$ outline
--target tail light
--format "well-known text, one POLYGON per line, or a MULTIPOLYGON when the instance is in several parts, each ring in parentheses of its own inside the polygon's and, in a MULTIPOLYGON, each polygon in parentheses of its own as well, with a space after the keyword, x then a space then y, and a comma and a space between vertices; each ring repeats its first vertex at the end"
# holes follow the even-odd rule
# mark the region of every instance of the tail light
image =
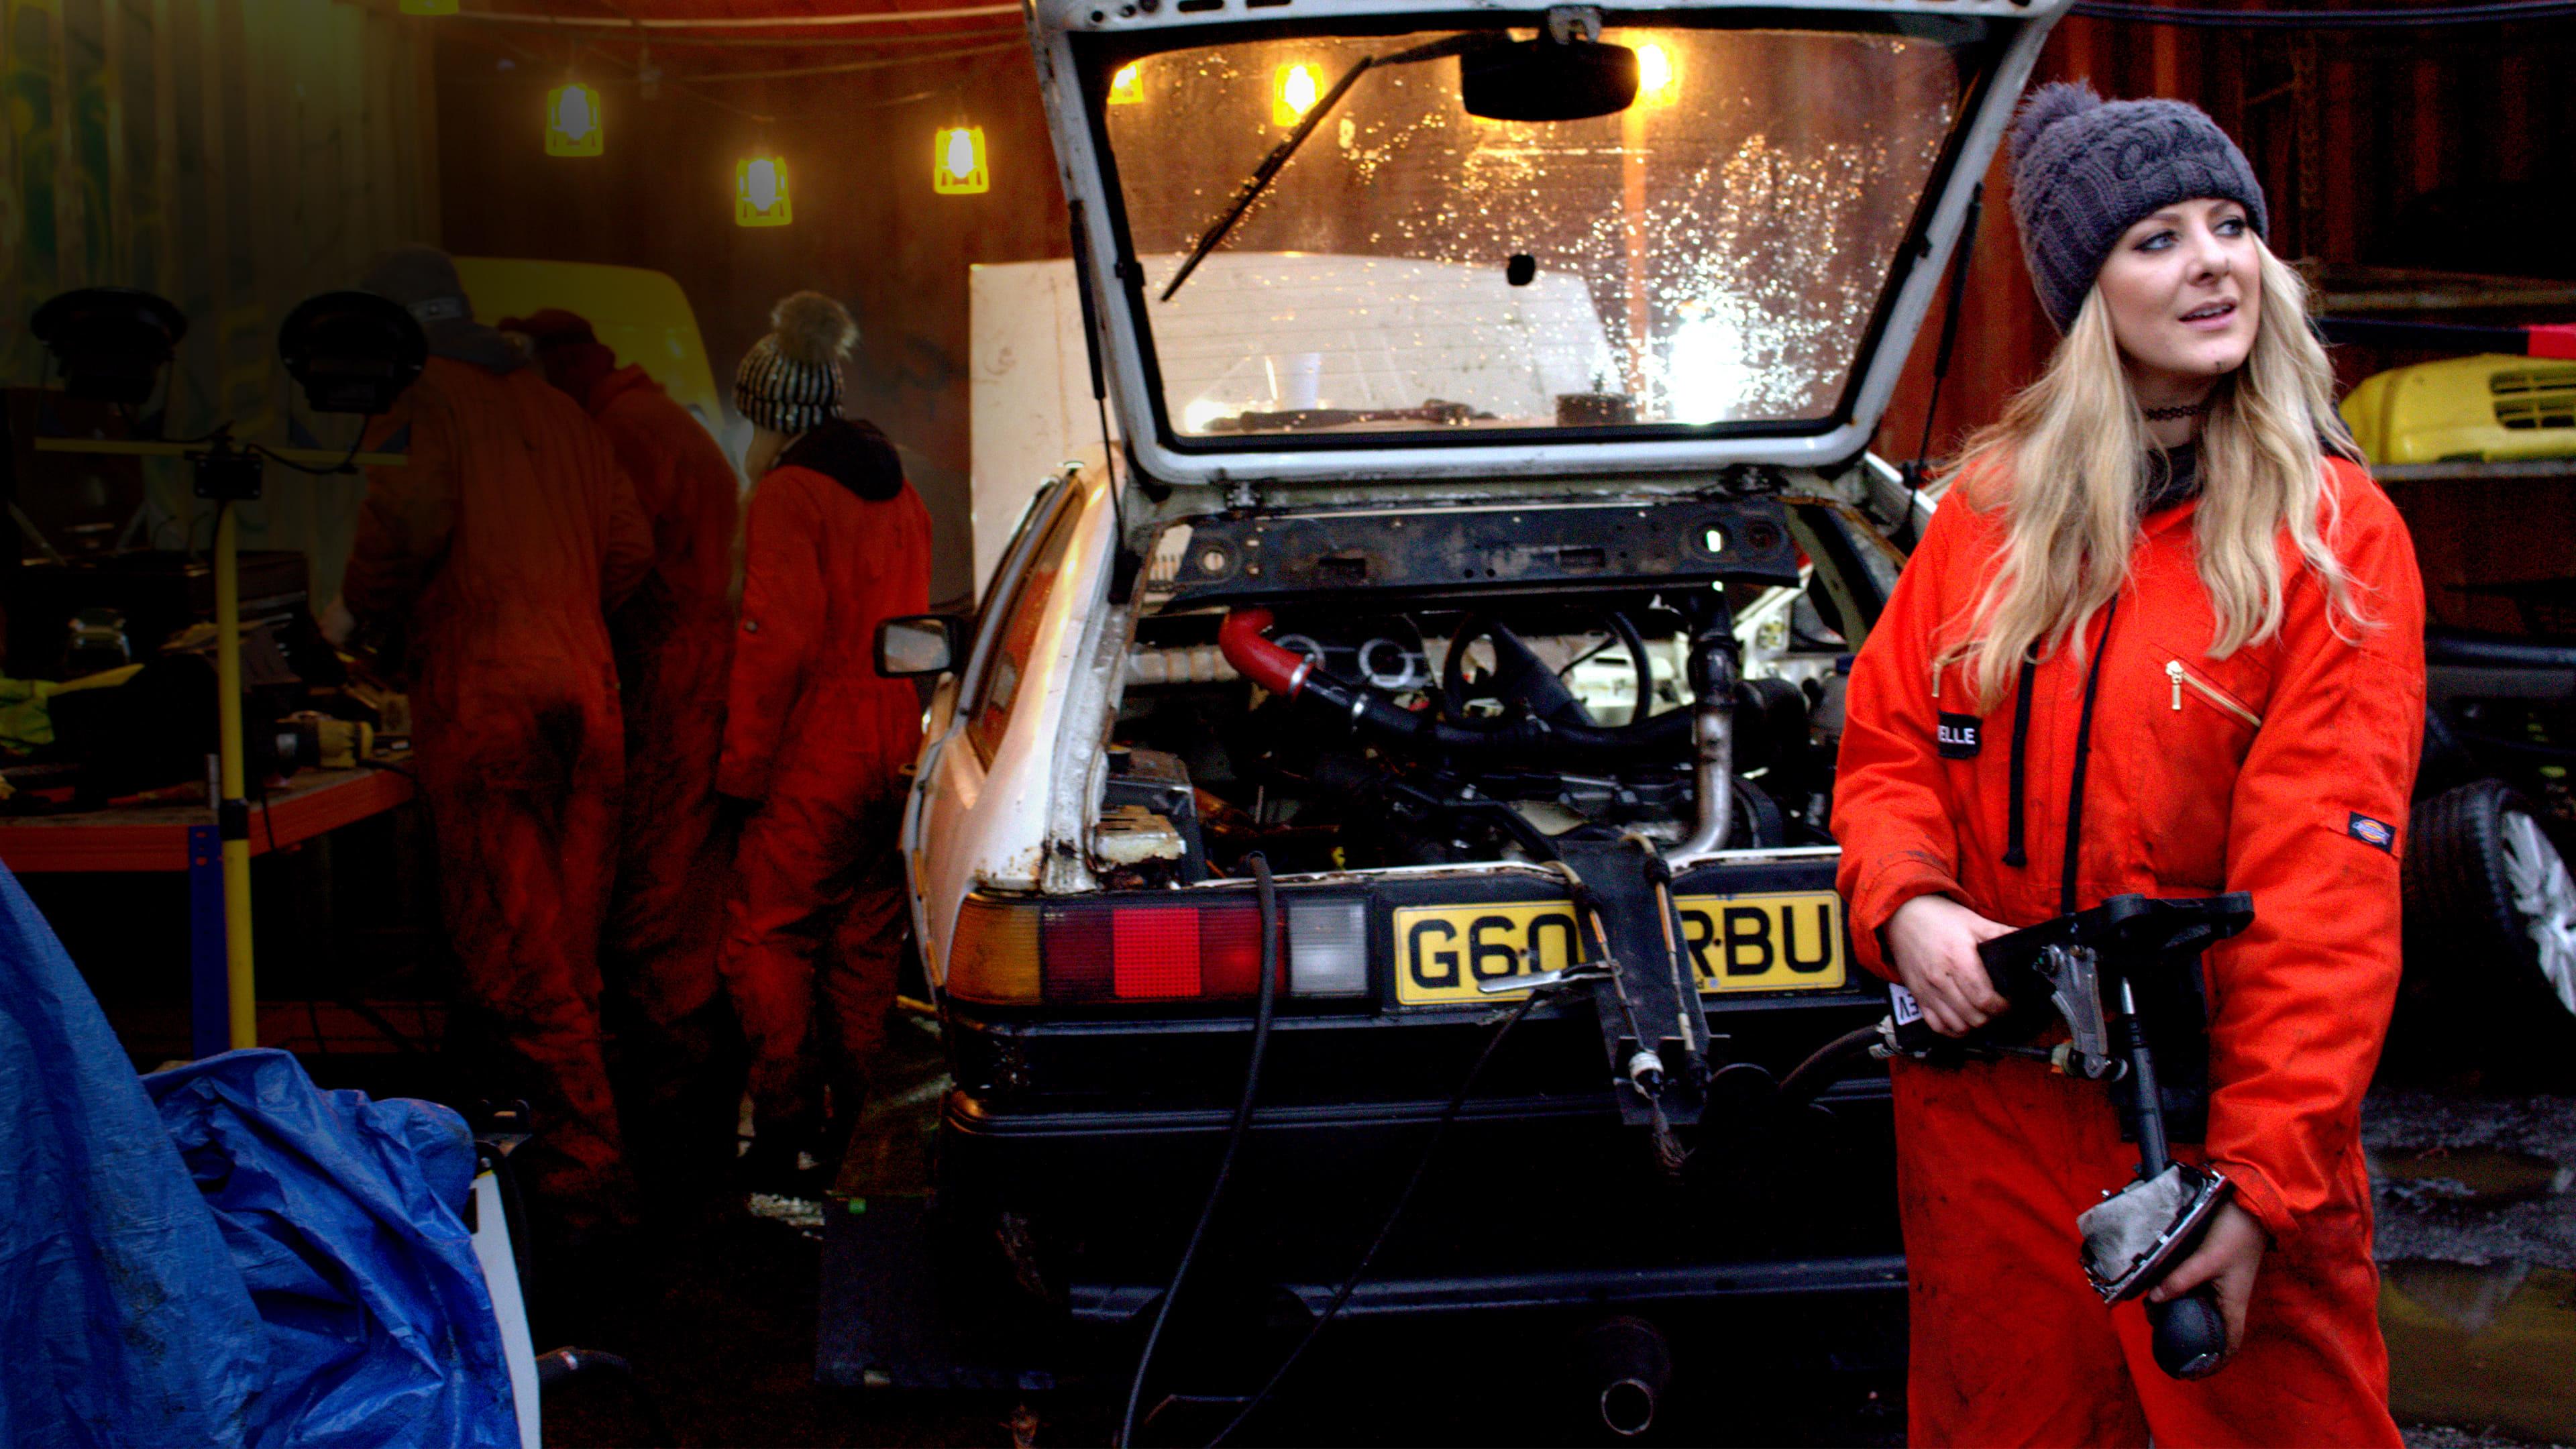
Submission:
POLYGON ((957 999, 990 1004, 1033 1004, 1041 999, 1039 936, 1039 906, 970 895, 961 906, 951 941, 943 989, 957 999))
MULTIPOLYGON (((1261 950, 1258 906, 1248 895, 1232 894, 1198 901, 1094 899, 1037 904, 970 896, 960 911, 944 989, 958 999, 993 1004, 1086 1004, 1250 1000, 1258 994, 1261 950)), ((1366 904, 1359 899, 1282 900, 1278 960, 1282 993, 1301 998, 1358 997, 1369 990, 1366 904)))

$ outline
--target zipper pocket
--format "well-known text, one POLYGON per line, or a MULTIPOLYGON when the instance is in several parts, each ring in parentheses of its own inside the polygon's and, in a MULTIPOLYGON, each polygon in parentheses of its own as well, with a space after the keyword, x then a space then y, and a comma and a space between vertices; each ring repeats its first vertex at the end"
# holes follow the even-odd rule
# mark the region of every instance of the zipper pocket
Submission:
POLYGON ((2164 671, 2172 687, 2171 708, 2176 711, 2182 710, 2183 692, 2186 685, 2214 705, 2258 729, 2263 721, 2259 716, 2189 671, 2179 659, 2168 661, 2164 671))

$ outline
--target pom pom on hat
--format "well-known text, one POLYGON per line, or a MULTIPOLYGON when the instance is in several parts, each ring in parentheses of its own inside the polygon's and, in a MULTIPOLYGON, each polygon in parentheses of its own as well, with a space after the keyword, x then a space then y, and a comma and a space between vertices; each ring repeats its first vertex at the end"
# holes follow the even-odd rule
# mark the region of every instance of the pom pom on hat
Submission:
POLYGON ((2060 81, 2046 84, 2029 93, 2017 111, 2009 132, 2009 156, 2016 164, 2045 130, 2057 122, 2099 108, 2104 102, 2087 84, 2079 81, 2060 81))
POLYGON ((818 291, 803 290, 783 298, 774 307, 770 319, 779 350, 789 360, 807 366, 831 366, 848 357, 859 338, 859 330, 843 304, 818 291))

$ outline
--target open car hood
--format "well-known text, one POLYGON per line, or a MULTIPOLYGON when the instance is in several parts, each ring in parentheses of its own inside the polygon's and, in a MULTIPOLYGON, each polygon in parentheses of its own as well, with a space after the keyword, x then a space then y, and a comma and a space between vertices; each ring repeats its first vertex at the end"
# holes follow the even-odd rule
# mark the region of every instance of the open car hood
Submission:
POLYGON ((1504 10, 1478 0, 1033 0, 1029 23, 1106 379, 1137 466, 1156 482, 1317 488, 1400 480, 1635 478, 1745 464, 1809 467, 1847 463, 1872 437, 2047 30, 2072 0, 1776 0, 1770 4, 1651 4, 1602 10, 1600 37, 1640 57, 1640 98, 1623 112, 1576 122, 1494 122, 1463 111, 1457 57, 1374 67, 1324 102, 1352 66, 1467 33, 1483 44, 1532 39, 1549 26, 1547 7, 1504 10), (1328 108, 1236 224, 1174 291, 1186 257, 1316 104, 1328 108))

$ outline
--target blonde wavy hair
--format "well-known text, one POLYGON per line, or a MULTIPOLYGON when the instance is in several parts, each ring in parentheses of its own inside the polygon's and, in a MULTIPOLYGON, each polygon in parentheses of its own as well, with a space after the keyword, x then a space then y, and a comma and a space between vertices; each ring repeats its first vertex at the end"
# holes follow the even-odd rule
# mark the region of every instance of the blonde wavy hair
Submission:
MULTIPOLYGON (((2006 540, 1963 632, 1936 656, 1937 668, 1962 663, 1982 709, 1994 708, 2024 658, 2065 647, 2080 662, 2090 621, 2123 587, 2141 522, 2140 461, 2149 446, 2146 425, 2099 289, 2089 294, 2043 375, 2011 400, 2002 419, 1972 437, 1950 480, 1970 507, 2006 514, 2006 540)), ((2330 612, 2357 630, 2370 627, 2351 578, 2331 549, 2340 508, 2323 466, 2327 451, 2357 460, 2360 456, 2332 403, 2332 368, 2307 322, 2306 284, 2257 239, 2261 314, 2247 361, 2215 389, 2198 443, 2202 495, 2195 522, 2199 574, 2218 616, 2213 658, 2274 637, 2283 621, 2285 587, 2277 539, 2284 529, 2328 595, 2330 612)))

